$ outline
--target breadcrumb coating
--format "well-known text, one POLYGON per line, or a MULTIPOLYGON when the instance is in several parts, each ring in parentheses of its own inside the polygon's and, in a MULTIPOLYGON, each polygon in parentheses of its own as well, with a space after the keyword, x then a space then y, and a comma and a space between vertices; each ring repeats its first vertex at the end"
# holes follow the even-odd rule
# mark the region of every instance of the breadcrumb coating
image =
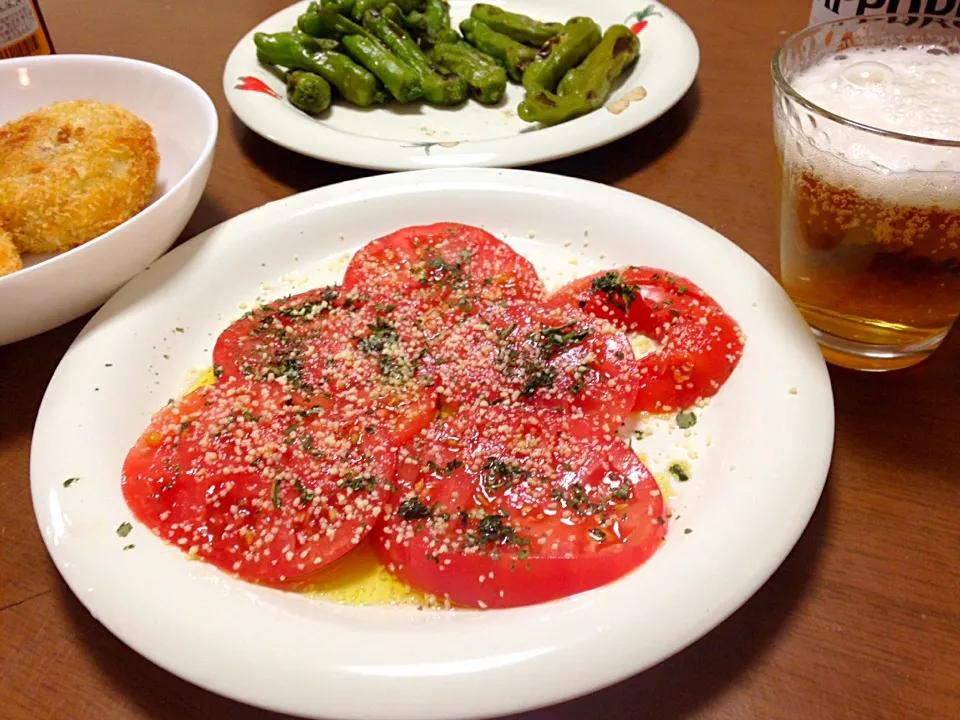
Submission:
POLYGON ((22 269, 23 266, 20 254, 13 242, 11 235, 0 228, 0 277, 7 275, 22 269))
POLYGON ((0 128, 0 227, 10 233, 17 250, 22 253, 62 252, 94 239, 146 208, 154 192, 159 161, 154 134, 149 125, 124 108, 95 101, 83 100, 56 103, 28 114, 0 128))

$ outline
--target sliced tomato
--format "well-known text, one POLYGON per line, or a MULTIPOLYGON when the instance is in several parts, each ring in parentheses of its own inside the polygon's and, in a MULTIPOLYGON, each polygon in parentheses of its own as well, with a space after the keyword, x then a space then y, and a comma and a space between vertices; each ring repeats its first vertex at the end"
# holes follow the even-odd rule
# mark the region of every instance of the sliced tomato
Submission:
POLYGON ((703 290, 687 279, 656 268, 631 266, 597 274, 573 281, 556 292, 548 302, 557 307, 578 308, 597 317, 609 320, 625 331, 639 333, 659 342, 662 348, 638 360, 641 380, 633 411, 668 412, 691 406, 714 395, 733 372, 743 352, 743 338, 737 323, 703 290))
POLYGON ((416 367, 425 350, 415 333, 403 330, 422 314, 417 304, 373 303, 367 297, 332 288, 323 288, 259 308, 233 324, 218 338, 213 357, 224 378, 235 377, 272 383, 287 393, 295 404, 333 408, 342 413, 367 416, 387 425, 401 445, 431 421, 436 411, 436 394, 417 377, 416 367))
POLYGON ((664 334, 661 349, 638 360, 641 378, 634 410, 654 413, 675 411, 693 406, 715 395, 730 376, 742 357, 744 342, 740 329, 734 320, 715 304, 692 304, 684 306, 664 334))
POLYGON ((398 464, 397 493, 375 538, 384 561, 392 572, 413 587, 466 606, 497 608, 536 604, 592 589, 618 579, 643 563, 659 546, 665 534, 662 497, 653 477, 622 440, 605 433, 586 420, 563 418, 549 411, 520 408, 489 408, 455 415, 445 423, 436 423, 402 450, 398 464))
POLYGON ((656 338, 664 332, 664 325, 669 324, 676 313, 670 312, 676 302, 696 300, 712 302, 709 296, 688 280, 659 269, 647 267, 631 266, 603 272, 574 280, 553 293, 549 300, 550 304, 560 307, 576 307, 594 316, 606 319, 629 331, 637 332, 656 338))
POLYGON ((432 225, 408 227, 368 243, 353 256, 346 271, 344 286, 377 298, 414 298, 444 305, 468 313, 473 312, 474 306, 498 301, 543 299, 545 289, 532 264, 508 245, 482 229, 457 223, 437 223, 432 225))
POLYGON ((644 300, 641 286, 629 283, 625 280, 623 271, 608 271, 576 279, 565 285, 550 296, 549 303, 557 307, 577 308, 588 314, 613 322, 623 329, 653 335, 660 321, 655 311, 644 300))
POLYGON ((161 538, 183 550, 245 580, 276 585, 295 585, 307 581, 311 574, 350 551, 377 523, 395 473, 396 456, 389 434, 358 419, 340 418, 320 409, 292 406, 268 384, 231 379, 197 390, 159 412, 127 456, 122 473, 122 493, 135 516, 161 538))
POLYGON ((318 389, 324 403, 330 403, 335 408, 376 420, 389 428, 398 444, 404 444, 436 417, 437 399, 434 391, 418 372, 421 361, 427 351, 422 335, 414 331, 413 323, 423 314, 417 302, 394 304, 369 304, 362 308, 339 314, 329 323, 319 338, 309 344, 303 362, 303 379, 318 389))
POLYGON ((617 429, 633 406, 639 381, 637 365, 628 338, 613 326, 572 309, 559 309, 536 303, 515 302, 506 306, 492 305, 472 316, 463 318, 430 351, 424 361, 423 373, 432 373, 437 379, 437 391, 444 403, 455 408, 466 408, 486 405, 519 404, 552 409, 571 415, 591 417, 611 433, 617 429))
POLYGON ((289 364, 303 349, 304 343, 323 330, 331 311, 363 305, 355 298, 350 298, 336 285, 312 290, 267 304, 251 310, 224 330, 217 339, 213 355, 215 375, 226 378, 237 377, 264 379, 271 373, 277 377, 290 374, 289 364))

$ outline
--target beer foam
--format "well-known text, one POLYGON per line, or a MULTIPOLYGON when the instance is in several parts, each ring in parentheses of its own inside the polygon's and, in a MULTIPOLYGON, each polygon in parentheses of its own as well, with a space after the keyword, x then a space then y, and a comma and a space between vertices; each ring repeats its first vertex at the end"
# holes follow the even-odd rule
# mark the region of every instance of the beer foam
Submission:
POLYGON ((852 49, 816 65, 798 76, 792 84, 799 93, 821 107, 839 116, 876 128, 917 137, 960 141, 960 54, 948 54, 933 48, 913 46, 902 49, 872 48, 852 49))
MULTIPOLYGON (((925 139, 960 141, 960 56, 929 46, 916 45, 897 48, 853 48, 826 59, 791 78, 791 84, 798 93, 820 107, 836 115, 877 129, 925 139)), ((820 118, 812 119, 801 112, 800 130, 814 148, 785 147, 789 160, 800 158, 807 161, 809 168, 835 184, 853 187, 863 193, 911 203, 957 206, 960 202, 960 149, 898 140, 866 132, 820 118)))

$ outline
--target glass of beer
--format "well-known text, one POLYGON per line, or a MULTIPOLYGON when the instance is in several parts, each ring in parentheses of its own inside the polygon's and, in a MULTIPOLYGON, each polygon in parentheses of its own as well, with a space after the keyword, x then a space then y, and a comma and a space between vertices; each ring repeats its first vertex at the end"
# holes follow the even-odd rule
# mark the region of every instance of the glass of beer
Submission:
POLYGON ((960 312, 960 22, 934 16, 875 15, 814 25, 784 41, 773 59, 775 132, 780 176, 781 281, 814 332, 828 362, 862 370, 888 370, 912 366, 929 356, 940 344, 960 312))

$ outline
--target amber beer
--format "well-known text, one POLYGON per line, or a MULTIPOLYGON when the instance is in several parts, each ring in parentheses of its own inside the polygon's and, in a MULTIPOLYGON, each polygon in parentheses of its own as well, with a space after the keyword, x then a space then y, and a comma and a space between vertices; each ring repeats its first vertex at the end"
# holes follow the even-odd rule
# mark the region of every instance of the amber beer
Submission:
POLYGON ((775 60, 776 129, 781 173, 781 281, 814 331, 828 360, 852 368, 882 370, 910 366, 927 357, 939 344, 960 313, 960 47, 960 35, 943 20, 920 31, 882 16, 811 28, 786 42, 775 60))
MULTIPOLYGON (((785 168, 784 223, 781 250, 781 278, 784 286, 813 327, 832 336, 881 349, 915 345, 926 350, 922 357, 934 349, 960 312, 960 196, 900 201, 867 195, 853 185, 839 185, 809 169, 785 168)), ((923 358, 912 352, 908 357, 848 359, 856 367, 882 367, 911 365, 923 358)))

